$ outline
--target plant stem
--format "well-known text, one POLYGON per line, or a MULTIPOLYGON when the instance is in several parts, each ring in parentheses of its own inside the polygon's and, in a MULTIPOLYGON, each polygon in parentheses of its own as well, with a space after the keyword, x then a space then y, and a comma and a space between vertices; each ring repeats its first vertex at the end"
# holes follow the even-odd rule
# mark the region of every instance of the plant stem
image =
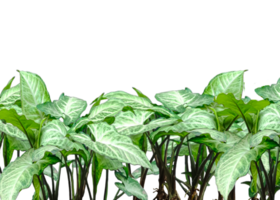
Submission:
POLYGON ((266 182, 267 186, 268 184, 269 199, 272 200, 274 192, 275 191, 270 190, 272 189, 271 186, 271 180, 270 180, 266 171, 263 164, 261 159, 259 160, 260 162, 260 166, 262 171, 264 171, 266 182))
POLYGON ((70 173, 68 169, 69 168, 67 164, 67 158, 63 156, 65 161, 66 173, 67 173, 68 181, 69 195, 69 200, 72 200, 72 196, 71 193, 72 195, 71 188, 70 177, 69 173, 70 173))
POLYGON ((117 194, 116 192, 115 196, 113 200, 115 200, 117 197, 120 191, 120 189, 118 189, 117 194))
POLYGON ((59 184, 60 180, 61 168, 61 163, 59 163, 58 179, 58 181, 56 183, 55 196, 54 200, 58 200, 58 196, 59 184))
MULTIPOLYGON (((72 190, 73 194, 72 192, 73 198, 74 199, 75 199, 74 194, 74 182, 73 177, 74 169, 74 165, 72 161, 71 166, 71 177, 70 175, 71 179, 71 184, 72 190)), ((76 168, 77 170, 77 166, 76 164, 76 168)))
POLYGON ((108 174, 109 170, 107 168, 106 170, 106 178, 105 185, 104 196, 104 200, 107 200, 108 189, 108 185, 109 173, 108 174))
POLYGON ((51 169, 51 174, 52 184, 52 188, 53 200, 55 199, 55 189, 54 184, 53 171, 53 165, 50 165, 51 169))
MULTIPOLYGON (((198 200, 202 200, 203 198, 204 192, 206 188, 207 184, 211 177, 211 173, 210 173, 214 163, 217 158, 219 154, 218 152, 210 163, 207 169, 204 179, 203 178, 202 184, 200 188, 200 193, 201 193, 198 198, 198 200)), ((213 152, 212 150, 211 152, 213 152)))
POLYGON ((265 193, 265 189, 262 177, 261 172, 258 166, 256 161, 254 161, 254 162, 256 166, 260 181, 261 187, 261 194, 260 194, 262 199, 265 200, 265 195, 266 197, 265 193))
POLYGON ((240 200, 240 178, 238 178, 236 182, 236 199, 239 200, 240 200))
POLYGON ((44 200, 47 200, 44 188, 39 176, 40 175, 36 175, 38 179, 42 192, 44 200))

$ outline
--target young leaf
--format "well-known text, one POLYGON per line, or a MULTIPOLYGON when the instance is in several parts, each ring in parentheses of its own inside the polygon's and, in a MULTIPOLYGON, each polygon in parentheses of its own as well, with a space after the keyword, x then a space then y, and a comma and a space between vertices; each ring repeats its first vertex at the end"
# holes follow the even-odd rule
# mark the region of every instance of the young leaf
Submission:
POLYGON ((139 90, 133 87, 133 88, 136 92, 139 97, 145 98, 151 103, 152 103, 150 99, 139 90))
POLYGON ((249 114, 257 114, 258 112, 259 111, 264 108, 270 104, 269 101, 263 100, 259 101, 255 100, 252 100, 246 104, 242 101, 244 100, 238 100, 234 97, 232 93, 226 94, 222 93, 217 96, 214 101, 220 104, 222 104, 227 108, 228 108, 234 112, 238 115, 242 117, 245 122, 249 132, 251 132, 253 125, 253 119, 251 115, 249 114))
POLYGON ((5 86, 0 94, 0 98, 1 97, 4 91, 8 89, 10 89, 10 88, 15 77, 11 77, 13 78, 11 79, 10 80, 6 86, 5 86))

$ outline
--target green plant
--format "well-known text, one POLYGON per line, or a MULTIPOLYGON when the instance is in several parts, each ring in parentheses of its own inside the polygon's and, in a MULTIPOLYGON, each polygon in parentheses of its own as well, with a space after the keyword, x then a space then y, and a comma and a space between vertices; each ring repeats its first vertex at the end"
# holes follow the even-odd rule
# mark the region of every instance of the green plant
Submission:
POLYGON ((116 182, 115 186, 119 189, 114 198, 119 200, 124 194, 136 200, 140 199, 147 200, 148 196, 144 189, 147 175, 158 175, 159 181, 154 199, 161 200, 181 200, 176 188, 177 184, 184 190, 189 200, 202 200, 210 180, 214 175, 219 192, 218 199, 235 200, 235 183, 238 178, 250 174, 251 180, 243 183, 249 185, 249 195, 252 199, 256 199, 259 193, 261 200, 266 200, 266 194, 269 200, 274 200, 276 192, 280 189, 279 138, 280 94, 278 90, 280 83, 261 87, 255 90, 264 100, 252 100, 248 97, 242 98, 244 86, 243 75, 247 70, 222 73, 214 77, 209 83, 202 94, 194 93, 188 88, 180 90, 158 93, 154 96, 162 105, 154 104, 145 94, 133 87, 137 95, 133 95, 122 91, 118 91, 102 94, 91 103, 91 108, 88 114, 81 116, 87 106, 87 102, 79 98, 66 96, 63 92, 58 100, 51 101, 50 97, 45 84, 39 76, 30 72, 18 71, 20 75, 20 83, 12 87, 13 77, 4 88, 0 95, 0 145, 3 149, 4 170, 0 169, 0 198, 4 200, 15 200, 21 190, 30 187, 32 183, 35 190, 33 200, 59 200, 59 187, 61 170, 66 170, 68 182, 69 200, 82 200, 87 189, 90 199, 97 199, 97 187, 103 170, 106 174, 106 178, 104 190, 104 200, 108 197, 109 170, 115 171, 115 176, 121 182, 116 182), (179 157, 183 157, 185 161, 185 180, 181 180, 176 177, 177 164, 179 157), (140 166, 136 171, 131 171, 131 164, 140 166), (147 151, 151 151, 153 155, 149 160, 146 155, 147 151), (17 158, 12 161, 13 151, 17 151, 17 158), (59 163, 59 170, 53 168, 55 163, 59 163), (88 175, 92 175, 92 183, 88 182, 88 175), (51 183, 47 182, 45 176, 51 177, 51 183), (74 155, 75 159, 69 160, 69 155, 74 155), (25 152, 20 156, 20 150, 25 152), (93 191, 89 190, 92 184, 93 191))

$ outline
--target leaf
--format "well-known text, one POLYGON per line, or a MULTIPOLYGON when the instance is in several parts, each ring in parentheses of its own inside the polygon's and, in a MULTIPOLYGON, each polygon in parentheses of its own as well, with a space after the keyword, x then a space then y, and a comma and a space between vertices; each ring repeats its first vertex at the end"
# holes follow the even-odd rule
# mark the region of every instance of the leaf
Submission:
POLYGON ((269 129, 279 132, 280 132, 280 106, 276 104, 271 104, 261 111, 260 110, 259 116, 260 120, 259 118, 258 130, 262 130, 269 129))
MULTIPOLYGON (((267 99, 271 101, 276 102, 280 100, 280 84, 278 81, 277 84, 272 84, 271 86, 267 85, 260 87, 255 89, 255 92, 264 99, 267 99)), ((279 82, 279 79, 278 80, 279 82)))
POLYGON ((225 152, 232 147, 231 146, 231 145, 226 144, 216 140, 212 138, 210 134, 208 133, 204 133, 206 134, 202 134, 199 136, 191 138, 189 141, 195 142, 200 144, 204 144, 209 147, 214 151, 217 153, 221 152, 225 152))
POLYGON ((84 147, 82 144, 76 143, 73 142, 66 137, 67 132, 66 127, 60 120, 53 120, 47 124, 42 128, 41 143, 41 145, 45 146, 49 145, 51 146, 55 146, 61 149, 65 149, 66 151, 70 151, 74 149, 78 150, 80 149, 84 151, 87 156, 88 160, 90 156, 88 152, 84 147))
POLYGON ((146 108, 150 108, 151 106, 151 104, 147 99, 143 98, 133 95, 130 94, 122 91, 114 91, 116 92, 111 92, 104 95, 105 98, 109 99, 116 98, 121 100, 128 106, 130 106, 135 109, 142 110, 146 108))
POLYGON ((252 147, 256 146, 260 143, 261 143, 262 140, 264 136, 270 137, 271 138, 276 135, 277 136, 280 134, 272 130, 262 130, 264 131, 259 131, 258 133, 253 135, 250 140, 250 147, 252 147))
POLYGON ((0 177, 0 195, 1 199, 10 200, 15 200, 17 197, 19 192, 23 189, 30 187, 32 181, 33 175, 37 174, 37 175, 41 174, 46 167, 51 164, 54 164, 60 161, 58 158, 54 157, 46 157, 43 159, 35 163, 32 163, 32 154, 34 150, 35 149, 30 149, 21 156, 11 163, 5 168, 4 169, 2 174, 0 177))
POLYGON ((235 134, 229 131, 226 131, 224 132, 226 136, 226 144, 231 145, 238 143, 242 138, 235 134))
POLYGON ((48 92, 45 84, 41 77, 36 74, 34 74, 30 72, 20 71, 20 89, 21 97, 22 111, 24 115, 25 115, 27 119, 33 120, 37 123, 41 123, 40 122, 45 116, 43 112, 39 111, 36 107, 39 103, 40 104, 47 102, 50 102, 50 96, 48 92))
POLYGON ((197 128, 199 129, 194 129, 191 131, 189 132, 191 133, 195 133, 197 137, 198 136, 202 134, 209 133, 212 138, 221 142, 225 142, 227 141, 227 137, 225 133, 215 130, 204 128, 197 128))
POLYGON ((140 199, 143 200, 148 200, 148 196, 146 192, 137 181, 131 178, 130 176, 126 177, 121 174, 123 173, 117 172, 115 170, 115 175, 118 180, 122 181, 122 183, 120 183, 116 182, 115 184, 118 188, 124 192, 129 196, 135 196, 140 199))
POLYGON ((34 151, 32 154, 32 161, 35 162, 42 159, 44 156, 46 152, 48 152, 55 155, 55 153, 59 152, 60 150, 61 152, 61 149, 55 146, 51 146, 50 145, 46 146, 42 146, 39 148, 35 150, 34 151))
POLYGON ((7 138, 9 143, 10 148, 14 150, 18 150, 25 151, 31 148, 31 147, 28 140, 26 139, 27 140, 22 140, 18 138, 10 136, 11 135, 6 135, 7 138))
POLYGON ((152 103, 150 99, 139 90, 133 87, 133 88, 136 92, 139 97, 146 98, 148 100, 149 100, 150 103, 152 103))
POLYGON ((205 104, 208 105, 212 103, 214 98, 210 95, 203 94, 201 95, 197 93, 193 93, 187 90, 179 90, 175 91, 170 91, 166 92, 158 93, 154 97, 166 107, 174 111, 180 112, 184 112, 185 111, 185 107, 189 106, 190 107, 194 107, 201 106, 205 104))
POLYGON ((208 85, 204 90, 203 94, 208 94, 214 96, 216 96, 221 93, 233 93, 236 99, 241 99, 244 85, 243 78, 244 72, 249 71, 247 70, 242 70, 238 71, 232 71, 218 74, 213 78, 211 80, 208 85))
MULTIPOLYGON (((159 170, 157 166, 155 161, 154 161, 151 163, 152 169, 153 170, 149 169, 148 168, 147 175, 159 175, 159 170)), ((142 167, 138 168, 132 172, 133 177, 136 179, 140 177, 141 177, 141 173, 142 169, 141 171, 142 168, 140 168, 142 167)))
POLYGON ((251 161, 258 161, 263 153, 267 150, 279 145, 277 143, 271 140, 270 141, 268 137, 264 137, 261 143, 256 146, 252 149, 250 149, 250 139, 253 134, 249 134, 243 138, 229 150, 221 156, 220 160, 219 160, 215 174, 216 179, 216 183, 221 194, 224 196, 225 200, 227 200, 228 195, 234 186, 236 181, 240 177, 245 176, 249 170, 251 161))
POLYGON ((46 114, 49 114, 54 117, 58 118, 62 117, 64 118, 64 122, 67 126, 68 125, 76 121, 80 116, 87 106, 87 102, 81 99, 74 97, 65 96, 63 92, 57 101, 56 100, 52 102, 46 102, 42 104, 37 105, 38 109, 46 114))
POLYGON ((26 132, 29 133, 33 132, 32 129, 39 129, 39 124, 38 124, 32 120, 27 120, 25 116, 23 115, 19 115, 16 111, 16 110, 12 108, 9 110, 5 108, 6 109, 0 109, 0 119, 3 119, 7 122, 5 123, 9 123, 15 126, 19 129, 26 134, 26 132))
POLYGON ((111 99, 106 102, 97 106, 92 107, 91 111, 87 117, 83 117, 78 120, 70 130, 70 131, 74 131, 86 124, 90 122, 96 123, 98 122, 102 122, 105 118, 109 117, 113 117, 118 114, 122 110, 125 105, 121 100, 117 99, 111 99))
POLYGON ((150 163, 145 154, 137 146, 133 145, 132 141, 128 136, 120 135, 114 127, 103 122, 101 123, 88 125, 88 127, 95 138, 95 142, 92 141, 90 137, 84 134, 71 134, 69 137, 75 141, 85 145, 90 149, 99 154, 115 159, 119 160, 121 162, 130 163, 134 165, 138 164, 144 167, 151 168, 150 163))
POLYGON ((259 101, 255 100, 252 100, 246 104, 242 101, 244 100, 236 100, 232 93, 226 94, 222 93, 217 96, 214 101, 220 104, 222 104, 227 108, 228 108, 234 112, 238 115, 242 117, 245 122, 249 132, 251 132, 251 131, 253 127, 253 119, 251 115, 249 114, 257 114, 258 112, 259 111, 269 105, 269 101, 263 100, 259 101))
POLYGON ((7 137, 7 135, 4 136, 3 147, 3 152, 4 166, 6 167, 10 162, 12 158, 14 149, 11 146, 7 137))
POLYGON ((154 120, 147 124, 144 124, 147 119, 153 114, 153 112, 147 111, 134 110, 134 114, 131 112, 122 112, 118 115, 116 116, 115 121, 113 125, 117 130, 120 134, 131 136, 129 135, 137 135, 137 134, 146 132, 156 128, 169 125, 174 123, 178 121, 177 117, 176 119, 172 118, 166 119, 163 118, 154 120))
POLYGON ((0 100, 0 105, 4 105, 5 106, 14 104, 16 101, 20 100, 20 86, 19 84, 11 88, 4 90, 1 95, 0 100))
POLYGON ((13 78, 11 79, 10 80, 8 83, 3 89, 0 95, 0 97, 1 97, 4 91, 8 89, 10 89, 10 88, 15 77, 11 77, 13 78))

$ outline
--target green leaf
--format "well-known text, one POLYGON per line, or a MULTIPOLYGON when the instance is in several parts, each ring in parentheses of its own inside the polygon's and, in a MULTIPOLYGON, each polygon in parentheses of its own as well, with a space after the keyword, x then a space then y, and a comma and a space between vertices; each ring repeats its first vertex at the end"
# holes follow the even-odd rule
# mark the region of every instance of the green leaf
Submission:
POLYGON ((226 142, 227 140, 227 135, 222 132, 215 130, 204 128, 197 128, 199 129, 194 129, 191 131, 189 132, 191 133, 195 133, 195 136, 199 136, 199 135, 207 133, 210 134, 210 135, 212 138, 221 142, 226 142))
POLYGON ((116 182, 115 184, 118 188, 124 192, 129 196, 135 196, 140 199, 143 200, 148 200, 148 196, 146 192, 137 181, 131 178, 130 176, 126 177, 121 174, 123 173, 117 172, 115 170, 115 175, 117 179, 121 181, 123 183, 120 183, 116 182))
POLYGON ((114 127, 103 122, 101 123, 88 125, 88 127, 95 138, 95 142, 92 141, 90 137, 84 134, 71 134, 69 137, 75 141, 85 145, 90 149, 99 154, 115 159, 119 160, 121 162, 130 163, 135 165, 138 164, 144 167, 151 168, 150 163, 145 154, 137 146, 133 145, 132 141, 128 136, 120 135, 114 127))
POLYGON ((146 98, 148 100, 149 100, 150 103, 152 103, 150 99, 139 90, 133 87, 133 88, 136 92, 139 97, 146 98))
POLYGON ((9 123, 4 124, 0 119, 0 132, 4 132, 4 133, 13 137, 15 137, 22 140, 28 140, 28 139, 24 132, 23 133, 20 129, 13 125, 9 123))
POLYGON ((253 127, 253 119, 251 115, 249 114, 257 114, 258 112, 259 111, 264 108, 270 104, 269 101, 263 100, 259 101, 255 100, 252 100, 246 104, 242 101, 244 100, 236 100, 232 93, 226 94, 222 93, 217 96, 214 101, 220 104, 223 104, 225 107, 230 109, 238 115, 242 117, 245 122, 249 132, 251 132, 251 131, 253 127))
POLYGON ((170 91, 166 92, 158 93, 154 97, 166 107, 174 111, 180 112, 184 112, 185 111, 185 107, 189 106, 190 107, 194 107, 201 106, 205 104, 208 105, 212 103, 214 98, 213 96, 205 94, 201 95, 197 93, 191 93, 190 91, 186 90, 179 90, 175 91, 170 91))
POLYGON ((256 146, 252 149, 250 149, 250 139, 253 134, 249 134, 242 139, 225 153, 222 155, 218 163, 217 168, 215 175, 216 179, 216 183, 220 192, 226 200, 227 200, 228 195, 234 186, 236 181, 240 177, 245 176, 249 170, 251 161, 258 161, 263 153, 267 150, 279 145, 277 143, 271 140, 267 137, 264 137, 261 143, 256 146))
POLYGON ((105 119, 109 117, 113 117, 122 111, 123 107, 125 107, 125 105, 121 100, 117 99, 109 99, 108 101, 104 103, 97 106, 92 107, 92 108, 88 116, 86 117, 81 117, 74 125, 70 130, 70 131, 74 131, 86 124, 90 122, 91 122, 95 123, 104 121, 105 119))
POLYGON ((30 149, 21 156, 11 163, 5 168, 4 169, 2 174, 0 177, 0 195, 1 199, 10 200, 15 200, 17 197, 19 192, 23 189, 30 187, 33 177, 33 175, 37 174, 37 175, 41 174, 46 167, 51 164, 54 164, 60 161, 58 158, 54 157, 46 157, 39 161, 35 163, 32 163, 32 154, 34 150, 35 149, 30 149))
POLYGON ((67 131, 66 127, 63 122, 62 122, 59 120, 53 120, 44 126, 42 129, 41 141, 41 145, 45 146, 49 145, 51 146, 55 146, 61 149, 65 149, 66 151, 70 151, 74 149, 78 150, 80 149, 84 151, 87 156, 88 160, 90 156, 88 152, 84 147, 82 144, 73 142, 66 137, 67 131))
MULTIPOLYGON (((154 161, 151 163, 152 169, 148 169, 147 174, 148 175, 159 175, 159 170, 157 166, 155 161, 154 161)), ((138 168, 132 172, 133 177, 136 179, 140 177, 141 177, 141 172, 142 168, 140 168, 142 167, 138 168)))
POLYGON ((45 84, 41 77, 36 74, 34 74, 30 72, 20 71, 20 89, 21 97, 22 111, 24 115, 25 115, 27 119, 34 120, 35 122, 40 123, 41 121, 45 116, 43 112, 39 111, 36 107, 39 103, 40 104, 47 102, 50 102, 50 96, 48 92, 45 84))
POLYGON ((135 109, 142 110, 148 108, 150 108, 152 105, 147 99, 143 98, 133 95, 130 94, 122 91, 114 91, 116 92, 111 92, 104 95, 105 98, 109 99, 116 98, 121 100, 127 105, 125 106, 130 106, 135 109))
POLYGON ((120 134, 131 136, 129 135, 137 135, 137 134, 146 132, 156 128, 169 125, 177 122, 178 120, 177 118, 173 118, 165 119, 163 118, 154 120, 147 124, 144 124, 147 119, 153 114, 153 112, 147 111, 134 110, 134 114, 131 112, 122 112, 118 115, 116 116, 115 121, 113 125, 117 130, 120 134))
POLYGON ((32 161, 35 162, 42 159, 44 156, 46 152, 48 152, 55 155, 57 152, 61 151, 61 149, 55 146, 51 146, 50 145, 46 146, 42 146, 39 148, 35 150, 34 151, 32 155, 32 161))
POLYGON ((271 104, 261 111, 260 110, 259 116, 260 120, 259 118, 258 130, 263 130, 267 129, 276 130, 274 131, 280 132, 280 106, 276 104, 271 104))
POLYGON ((6 109, 0 109, 0 119, 3 119, 7 122, 5 123, 9 123, 15 126, 19 129, 26 134, 27 133, 31 134, 32 133, 33 133, 32 129, 39 129, 39 127, 40 125, 36 123, 32 120, 27 120, 25 116, 23 115, 19 115, 16 111, 16 110, 12 108, 9 110, 5 108, 6 109))
POLYGON ((12 158, 14 149, 11 146, 7 137, 7 135, 4 136, 3 147, 3 152, 4 166, 6 167, 10 162, 12 158))
POLYGON ((5 92, 5 91, 11 88, 13 83, 15 82, 15 78, 13 75, 13 77, 9 79, 7 84, 3 87, 1 92, 0 95, 0 100, 2 96, 5 92))
POLYGON ((280 134, 272 130, 262 130, 264 131, 259 131, 258 133, 253 135, 250 140, 250 147, 254 147, 258 145, 260 143, 261 143, 262 140, 264 136, 266 136, 272 138, 273 136, 277 136, 280 134))
POLYGON ((243 78, 244 72, 248 71, 246 70, 242 70, 238 71, 232 71, 224 73, 221 73, 216 76, 212 79, 211 80, 208 85, 204 90, 203 94, 208 94, 214 96, 216 96, 221 93, 233 93, 236 99, 241 99, 244 85, 243 78))
POLYGON ((19 83, 16 85, 12 87, 9 86, 13 83, 11 82, 10 82, 3 88, 1 93, 0 94, 0 105, 7 106, 14 104, 16 101, 18 105, 19 104, 20 96, 20 85, 19 83))
POLYGON ((200 144, 204 144, 209 147, 214 151, 217 153, 221 152, 225 152, 232 147, 231 146, 231 145, 226 144, 216 140, 212 138, 210 134, 208 133, 204 134, 202 134, 199 136, 191 138, 189 141, 195 142, 200 144))
POLYGON ((238 143, 242 138, 235 134, 229 131, 226 131, 224 132, 226 136, 226 144, 231 145, 238 143))
POLYGON ((68 125, 76 121, 80 116, 87 106, 87 102, 81 99, 74 97, 65 96, 63 92, 57 101, 56 100, 52 102, 46 102, 42 104, 37 105, 37 108, 41 111, 48 115, 49 114, 54 117, 57 118, 63 117, 64 118, 64 122, 67 126, 68 125))
MULTIPOLYGON (((272 84, 271 86, 267 85, 260 87, 255 89, 255 92, 264 99, 267 99, 271 101, 276 102, 280 100, 280 84, 278 81, 277 84, 272 84)), ((279 82, 279 79, 278 80, 279 82)))
POLYGON ((27 140, 22 140, 18 138, 10 136, 11 135, 6 135, 7 138, 9 143, 10 148, 14 150, 18 150, 25 151, 31 148, 31 147, 28 140, 26 139, 27 140))
MULTIPOLYGON (((51 178, 52 177, 51 172, 51 166, 50 165, 48 166, 44 169, 43 173, 51 178)), ((55 181, 58 181, 58 172, 55 167, 52 166, 53 170, 53 177, 55 181)))

